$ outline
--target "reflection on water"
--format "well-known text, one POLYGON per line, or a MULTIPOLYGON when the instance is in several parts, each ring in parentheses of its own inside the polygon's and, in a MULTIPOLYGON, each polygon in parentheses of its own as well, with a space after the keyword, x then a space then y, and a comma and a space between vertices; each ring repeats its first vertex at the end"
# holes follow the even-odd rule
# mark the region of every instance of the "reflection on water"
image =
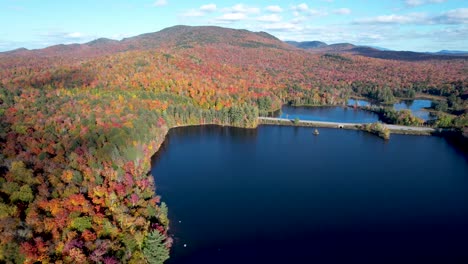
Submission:
POLYGON ((370 102, 365 100, 349 99, 347 105, 350 106, 355 106, 362 107, 371 106, 371 103, 370 102))
POLYGON ((407 109, 411 111, 413 115, 426 121, 434 118, 430 115, 430 112, 424 110, 424 108, 428 108, 431 107, 432 101, 430 100, 423 100, 417 99, 419 100, 405 100, 399 103, 393 105, 394 109, 398 110, 402 110, 407 109))
POLYGON ((299 118, 300 120, 321 121, 333 122, 354 123, 371 123, 376 122, 379 120, 377 115, 373 113, 359 109, 356 109, 344 107, 303 107, 283 106, 281 115, 279 116, 282 118, 292 119, 299 118))
MULTIPOLYGON (((400 102, 393 105, 394 110, 402 110, 406 109, 411 111, 413 115, 426 121, 435 119, 436 117, 430 114, 430 112, 425 110, 425 108, 431 108, 432 100, 419 99, 414 100, 404 100, 400 102)), ((363 107, 375 105, 368 101, 364 100, 349 99, 347 106, 354 106, 363 107)))
POLYGON ((314 128, 271 126, 262 126, 254 130, 209 126, 171 129, 162 154, 153 163, 152 173, 155 177, 157 192, 168 205, 171 224, 170 232, 176 240, 168 263, 406 263, 468 263, 468 177, 468 164, 465 158, 445 140, 437 137, 393 135, 390 141, 384 141, 377 137, 361 131, 321 128, 319 137, 313 135, 314 128))

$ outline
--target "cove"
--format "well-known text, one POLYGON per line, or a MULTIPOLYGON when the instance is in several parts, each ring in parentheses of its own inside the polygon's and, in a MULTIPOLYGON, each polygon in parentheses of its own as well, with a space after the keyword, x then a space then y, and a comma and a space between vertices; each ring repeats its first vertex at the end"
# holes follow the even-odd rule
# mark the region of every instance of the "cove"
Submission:
MULTIPOLYGON (((433 102, 433 101, 425 99, 415 99, 413 100, 403 100, 397 103, 393 104, 393 109, 398 110, 410 110, 413 115, 426 121, 431 120, 437 118, 430 114, 430 112, 425 110, 426 108, 430 108, 433 102)), ((361 100, 349 99, 347 103, 348 106, 354 106, 365 107, 374 105, 378 106, 380 104, 373 104, 366 100, 361 100)))
POLYGON ((213 126, 199 126, 171 129, 164 143, 153 160, 152 173, 156 179, 157 192, 168 205, 174 242, 169 263, 468 263, 468 164, 466 158, 441 137, 392 135, 391 141, 384 141, 377 137, 361 131, 320 128, 320 136, 313 136, 313 128, 274 126, 261 126, 256 129, 244 129, 213 126))
POLYGON ((281 112, 276 115, 276 117, 291 119, 299 118, 300 120, 319 121, 337 122, 352 123, 373 123, 379 120, 378 116, 374 113, 367 111, 359 109, 355 109, 346 107, 332 106, 308 107, 298 106, 298 107, 286 105, 282 107, 281 112))
POLYGON ((407 109, 411 111, 413 115, 426 121, 435 118, 430 115, 430 112, 424 110, 425 108, 429 108, 432 104, 432 100, 425 100, 420 99, 416 100, 404 100, 399 103, 398 103, 393 106, 395 110, 400 110, 407 109))

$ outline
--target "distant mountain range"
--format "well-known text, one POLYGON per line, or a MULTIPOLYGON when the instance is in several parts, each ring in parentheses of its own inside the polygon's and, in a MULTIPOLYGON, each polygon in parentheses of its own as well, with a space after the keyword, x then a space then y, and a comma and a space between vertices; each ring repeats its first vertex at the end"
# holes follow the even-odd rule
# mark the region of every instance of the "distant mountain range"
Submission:
POLYGON ((320 41, 306 41, 302 42, 290 41, 283 42, 274 36, 264 32, 252 32, 245 30, 239 30, 210 26, 204 27, 174 26, 157 32, 144 34, 118 41, 110 39, 101 38, 82 44, 57 45, 35 50, 30 50, 23 48, 5 52, 0 52, 0 57, 20 56, 46 57, 60 57, 74 60, 78 60, 128 51, 137 50, 185 48, 223 43, 235 46, 250 48, 261 47, 269 47, 287 50, 304 50, 311 53, 340 53, 358 55, 375 58, 408 61, 435 60, 468 59, 468 51, 459 51, 443 50, 431 53, 427 52, 395 51, 380 47, 360 46, 349 43, 328 44, 320 41))
POLYGON ((424 52, 402 51, 396 51, 380 47, 360 46, 348 43, 327 44, 320 41, 307 41, 303 42, 285 41, 290 45, 303 49, 313 53, 347 53, 369 57, 384 59, 388 59, 409 61, 430 60, 437 60, 464 59, 468 59, 468 51, 460 51, 442 50, 438 52, 424 52))
POLYGON ((203 46, 227 43, 230 45, 249 48, 262 47, 271 47, 288 50, 294 50, 295 48, 283 42, 277 38, 265 32, 255 32, 211 26, 198 27, 184 26, 175 26, 153 33, 148 33, 128 38, 123 39, 119 41, 105 38, 101 38, 82 44, 60 44, 41 49, 30 50, 23 48, 5 52, 0 52, 0 58, 5 56, 28 57, 26 56, 43 57, 62 57, 70 59, 83 59, 112 54, 119 52, 146 50, 157 49, 190 48, 194 46, 203 46))

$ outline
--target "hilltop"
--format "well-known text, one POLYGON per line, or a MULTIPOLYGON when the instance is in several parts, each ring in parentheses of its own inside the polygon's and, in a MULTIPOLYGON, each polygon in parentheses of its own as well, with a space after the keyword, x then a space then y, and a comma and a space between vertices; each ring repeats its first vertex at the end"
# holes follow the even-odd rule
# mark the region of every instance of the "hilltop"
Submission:
POLYGON ((82 44, 63 44, 51 46, 43 49, 31 50, 23 48, 6 52, 0 52, 0 57, 10 56, 20 56, 29 57, 33 56, 42 57, 48 57, 85 58, 89 58, 112 54, 120 52, 156 49, 185 49, 201 45, 210 45, 223 43, 235 46, 250 48, 263 46, 281 49, 290 49, 292 48, 275 37, 265 32, 252 32, 245 30, 240 30, 224 28, 213 26, 174 26, 157 32, 148 33, 129 38, 125 38, 120 41, 103 38, 98 39, 82 44))

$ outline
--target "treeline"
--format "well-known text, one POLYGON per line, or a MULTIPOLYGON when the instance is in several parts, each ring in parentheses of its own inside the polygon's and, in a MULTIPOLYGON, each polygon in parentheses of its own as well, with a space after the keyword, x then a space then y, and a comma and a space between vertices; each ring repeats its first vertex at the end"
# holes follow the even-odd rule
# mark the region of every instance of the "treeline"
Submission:
POLYGON ((384 123, 391 124, 410 126, 420 126, 424 124, 424 120, 416 117, 412 115, 411 111, 406 109, 400 110, 396 110, 392 108, 386 107, 370 107, 369 110, 374 112, 379 115, 379 117, 384 123))

